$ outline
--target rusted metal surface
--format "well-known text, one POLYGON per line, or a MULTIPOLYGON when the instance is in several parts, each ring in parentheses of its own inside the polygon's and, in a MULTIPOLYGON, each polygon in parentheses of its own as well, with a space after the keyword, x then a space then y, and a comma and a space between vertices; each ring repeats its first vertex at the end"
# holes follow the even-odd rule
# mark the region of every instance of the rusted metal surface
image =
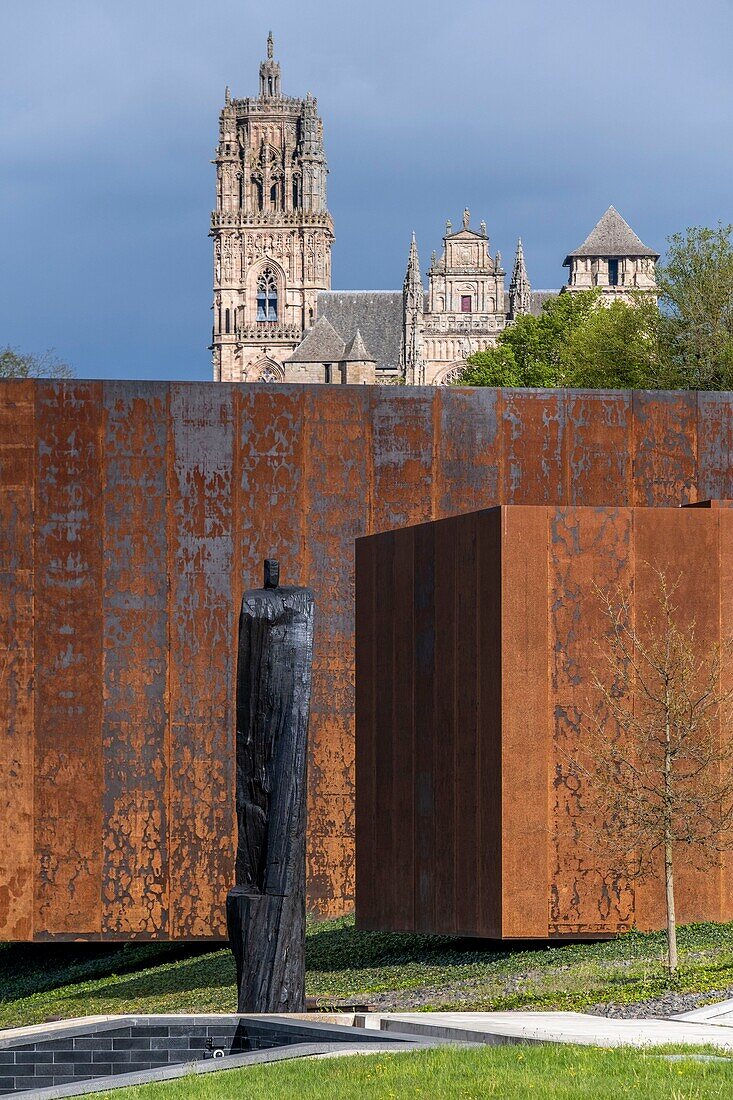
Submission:
POLYGON ((518 390, 502 391, 502 459, 503 481, 501 503, 514 504, 561 504, 567 501, 566 482, 567 477, 566 396, 562 391, 518 390))
POLYGON ((585 716, 593 702, 593 673, 601 666, 597 643, 609 630, 595 587, 612 593, 631 582, 633 569, 632 514, 629 509, 567 508, 549 513, 548 584, 545 605, 550 613, 547 653, 551 663, 548 708, 551 724, 550 758, 552 765, 550 804, 549 868, 550 892, 549 934, 593 933, 628 928, 633 919, 633 892, 621 877, 604 884, 598 872, 578 850, 578 819, 584 808, 583 792, 571 770, 570 761, 577 755, 585 716))
POLYGON ((35 870, 33 826, 34 648, 33 625, 33 566, 34 394, 32 382, 17 382, 0 387, 0 706, 4 721, 0 722, 0 939, 29 939, 32 934, 33 895, 35 870))
POLYGON ((635 391, 633 395, 633 441, 634 496, 631 504, 638 506, 666 506, 675 507, 696 500, 698 495, 697 488, 697 394, 690 392, 663 393, 635 391))
MULTIPOLYGON (((234 827, 232 794, 234 659, 238 607, 243 588, 259 583, 262 558, 279 556, 285 580, 313 586, 318 600, 309 775, 309 906, 317 914, 336 914, 352 907, 354 898, 354 538, 502 502, 537 504, 657 505, 733 493, 732 395, 622 394, 383 387, 213 386, 208 384, 3 382, 0 387, 0 538, 3 752, 0 756, 0 835, 13 841, 0 846, 0 937, 220 937, 224 935, 223 899, 232 875, 234 827)), ((423 689, 431 662, 472 666, 475 657, 465 633, 455 644, 436 635, 431 602, 451 603, 450 587, 435 571, 435 536, 421 526, 415 535, 413 618, 419 657, 402 675, 414 679, 419 753, 443 734, 443 715, 431 711, 423 689)), ((425 829, 415 833, 415 925, 429 928, 436 906, 448 905, 456 928, 486 901, 481 884, 454 909, 452 879, 438 858, 441 840, 425 829), (424 877, 438 859, 434 889, 424 877)), ((415 821, 456 797, 445 775, 414 783, 415 821)), ((451 553, 470 562, 483 552, 466 533, 451 553)), ((460 765, 465 772, 475 760, 473 747, 460 765)), ((393 761, 387 782, 400 770, 393 761)))
POLYGON ((102 687, 103 497, 101 447, 102 425, 102 387, 100 383, 38 383, 36 391, 35 598, 35 782, 34 797, 35 891, 34 938, 53 936, 101 936, 101 920, 103 763, 102 744, 102 687))
POLYGON ((708 498, 726 500, 733 498, 733 418, 731 414, 731 395, 727 393, 699 393, 698 399, 697 436, 699 470, 698 474, 697 497, 702 500, 708 498))
POLYGON ((547 512, 542 508, 518 507, 501 511, 501 533, 494 551, 496 561, 478 577, 477 590, 483 609, 482 622, 496 635, 493 648, 487 651, 490 661, 481 665, 482 701, 486 682, 494 682, 493 724, 485 730, 487 745, 498 744, 498 777, 494 783, 500 793, 501 817, 488 823, 490 838, 496 832, 501 854, 501 875, 493 874, 502 915, 496 936, 546 936, 550 887, 550 805, 547 766, 552 737, 548 721, 550 675, 547 595, 549 565, 547 512), (495 588, 500 587, 500 609, 496 607, 495 588))
POLYGON ((233 783, 234 754, 232 688, 235 658, 232 642, 235 618, 231 589, 233 536, 232 481, 234 438, 233 391, 229 385, 204 387, 179 384, 170 386, 171 444, 169 449, 170 627, 169 679, 170 687, 170 852, 171 936, 178 939, 226 935, 221 884, 231 881, 234 848, 233 783))
POLYGON ((576 393, 569 391, 566 396, 567 448, 567 476, 565 501, 572 505, 630 504, 632 495, 632 455, 631 450, 632 402, 630 393, 605 393, 601 391, 587 391, 576 393))
MULTIPOLYGON (((730 621, 733 560, 733 511, 729 508, 502 507, 362 539, 357 550, 359 689, 357 697, 357 922, 361 928, 539 939, 607 934, 631 927, 662 928, 665 917, 661 867, 650 882, 632 883, 619 874, 602 873, 582 844, 580 824, 589 811, 582 784, 570 770, 594 699, 593 674, 604 676, 603 654, 597 643, 610 631, 597 591, 630 590, 636 624, 654 621, 660 569, 679 584, 675 597, 683 622, 695 620, 697 641, 703 649, 720 640, 730 621), (392 601, 382 597, 391 584, 396 589, 392 601)), ((729 920, 733 915, 732 861, 701 871, 682 847, 677 856, 678 915, 682 921, 729 920)), ((586 818, 583 824, 599 831, 604 823, 586 818)))
POLYGON ((168 574, 167 471, 168 426, 167 389, 154 385, 140 385, 134 390, 125 383, 108 383, 104 389, 104 481, 103 694, 103 825, 102 926, 104 935, 152 937, 169 934, 169 822, 168 574))

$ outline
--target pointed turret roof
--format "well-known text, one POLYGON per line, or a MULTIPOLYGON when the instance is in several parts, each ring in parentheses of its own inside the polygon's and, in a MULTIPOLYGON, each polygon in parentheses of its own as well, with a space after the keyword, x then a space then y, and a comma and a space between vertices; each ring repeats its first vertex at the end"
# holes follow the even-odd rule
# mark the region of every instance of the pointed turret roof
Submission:
POLYGON ((639 257, 648 256, 658 260, 659 254, 647 247, 643 243, 613 206, 610 206, 589 235, 579 248, 569 253, 562 266, 569 266, 572 257, 639 257))
POLYGON ((343 361, 345 348, 344 341, 325 317, 320 317, 287 361, 293 363, 312 363, 335 362, 343 361))
POLYGON ((359 329, 357 328, 355 335, 349 344, 346 348, 342 361, 349 362, 376 362, 373 357, 367 350, 359 329))
POLYGON ((516 283, 522 279, 527 280, 527 275, 522 242, 519 237, 516 250, 512 281, 516 283))
POLYGON ((419 258, 415 233, 413 231, 410 248, 408 262, 404 284, 405 292, 416 291, 420 292, 424 290, 421 275, 419 258))

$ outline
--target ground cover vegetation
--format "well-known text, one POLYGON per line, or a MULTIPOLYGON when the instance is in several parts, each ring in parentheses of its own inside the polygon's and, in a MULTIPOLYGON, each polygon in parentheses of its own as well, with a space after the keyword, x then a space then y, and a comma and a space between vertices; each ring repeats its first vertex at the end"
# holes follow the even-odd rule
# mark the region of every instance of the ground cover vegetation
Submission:
POLYGON ((733 225, 720 225, 716 228, 694 227, 671 237, 665 262, 657 266, 658 304, 648 295, 637 293, 631 303, 616 301, 601 309, 602 292, 598 289, 562 294, 547 301, 538 316, 523 315, 501 333, 495 347, 471 356, 457 384, 475 386, 722 390, 733 389, 733 225))
MULTIPOLYGON (((368 1004, 383 1010, 432 1009, 480 1010, 529 1008, 581 1010, 596 1006, 642 1005, 641 1012, 674 1012, 733 994, 733 933, 733 924, 696 924, 679 929, 679 970, 671 988, 665 968, 666 946, 664 933, 644 934, 633 932, 605 942, 568 945, 487 945, 447 938, 356 931, 352 917, 308 925, 307 948, 307 995, 318 998, 321 1005, 368 1004)), ((210 946, 157 945, 1 945, 0 950, 0 1028, 91 1014, 232 1011, 236 1008, 234 961, 228 949, 211 950, 210 946)), ((618 1009, 600 1008, 613 1015, 618 1009)))
POLYGON ((721 1057, 719 1051, 707 1058, 658 1050, 636 1051, 628 1048, 614 1051, 575 1046, 545 1045, 513 1045, 472 1049, 445 1047, 412 1053, 312 1060, 299 1059, 137 1087, 96 1094, 103 1100, 206 1100, 228 1096, 245 1096, 250 1100, 289 1100, 296 1095, 301 1100, 320 1100, 324 1097, 365 1100, 388 1098, 435 1100, 479 1100, 494 1097, 504 1100, 550 1100, 588 1100, 592 1098, 644 1097, 648 1100, 703 1100, 730 1096, 733 1089, 733 1059, 721 1057))

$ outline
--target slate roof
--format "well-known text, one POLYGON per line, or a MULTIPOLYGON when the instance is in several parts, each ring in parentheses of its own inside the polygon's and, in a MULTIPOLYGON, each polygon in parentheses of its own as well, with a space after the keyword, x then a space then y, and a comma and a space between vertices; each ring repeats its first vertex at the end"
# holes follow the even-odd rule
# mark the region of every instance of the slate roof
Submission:
POLYGON ((569 253, 562 266, 569 266, 572 257, 640 257, 646 256, 658 259, 660 255, 643 244, 643 243, 613 206, 610 206, 592 231, 579 248, 569 253))
MULTIPOLYGON (((401 291, 323 291, 318 293, 317 306, 318 318, 326 318, 342 337, 345 343, 352 340, 358 328, 370 360, 375 361, 377 370, 396 370, 399 366, 401 351, 403 324, 403 297, 401 291)), ((300 348, 294 354, 299 354, 300 348)))
POLYGON ((357 328, 355 335, 345 350, 343 362, 374 362, 372 356, 366 348, 359 329, 357 328))
POLYGON ((325 317, 319 317, 316 323, 308 332, 301 343, 286 361, 297 363, 318 363, 339 362, 343 360, 345 348, 345 342, 325 317))
POLYGON ((545 303, 551 299, 558 296, 560 292, 559 290, 531 290, 530 313, 535 316, 539 316, 545 303))

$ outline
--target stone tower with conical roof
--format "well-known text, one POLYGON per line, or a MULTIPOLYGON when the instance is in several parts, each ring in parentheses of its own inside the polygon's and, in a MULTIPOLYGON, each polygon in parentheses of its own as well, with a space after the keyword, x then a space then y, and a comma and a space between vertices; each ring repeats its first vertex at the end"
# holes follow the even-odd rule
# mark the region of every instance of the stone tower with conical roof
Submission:
POLYGON ((285 380, 284 364, 315 320, 318 292, 330 289, 333 225, 327 204, 327 165, 317 101, 309 93, 304 100, 283 95, 282 76, 271 33, 267 43, 267 58, 260 64, 258 98, 233 99, 227 88, 219 125, 219 141, 216 151, 216 203, 210 230, 214 243, 214 286, 212 346, 214 380, 285 380))
POLYGON ((517 246, 512 277, 509 289, 509 319, 513 321, 517 317, 531 312, 531 287, 526 268, 521 237, 519 238, 517 246))
POLYGON ((617 298, 632 300, 633 292, 656 293, 656 262, 660 255, 644 244, 614 207, 610 206, 584 242, 566 257, 563 265, 569 268, 568 284, 564 289, 570 292, 598 288, 602 291, 604 300, 611 301, 617 298))

